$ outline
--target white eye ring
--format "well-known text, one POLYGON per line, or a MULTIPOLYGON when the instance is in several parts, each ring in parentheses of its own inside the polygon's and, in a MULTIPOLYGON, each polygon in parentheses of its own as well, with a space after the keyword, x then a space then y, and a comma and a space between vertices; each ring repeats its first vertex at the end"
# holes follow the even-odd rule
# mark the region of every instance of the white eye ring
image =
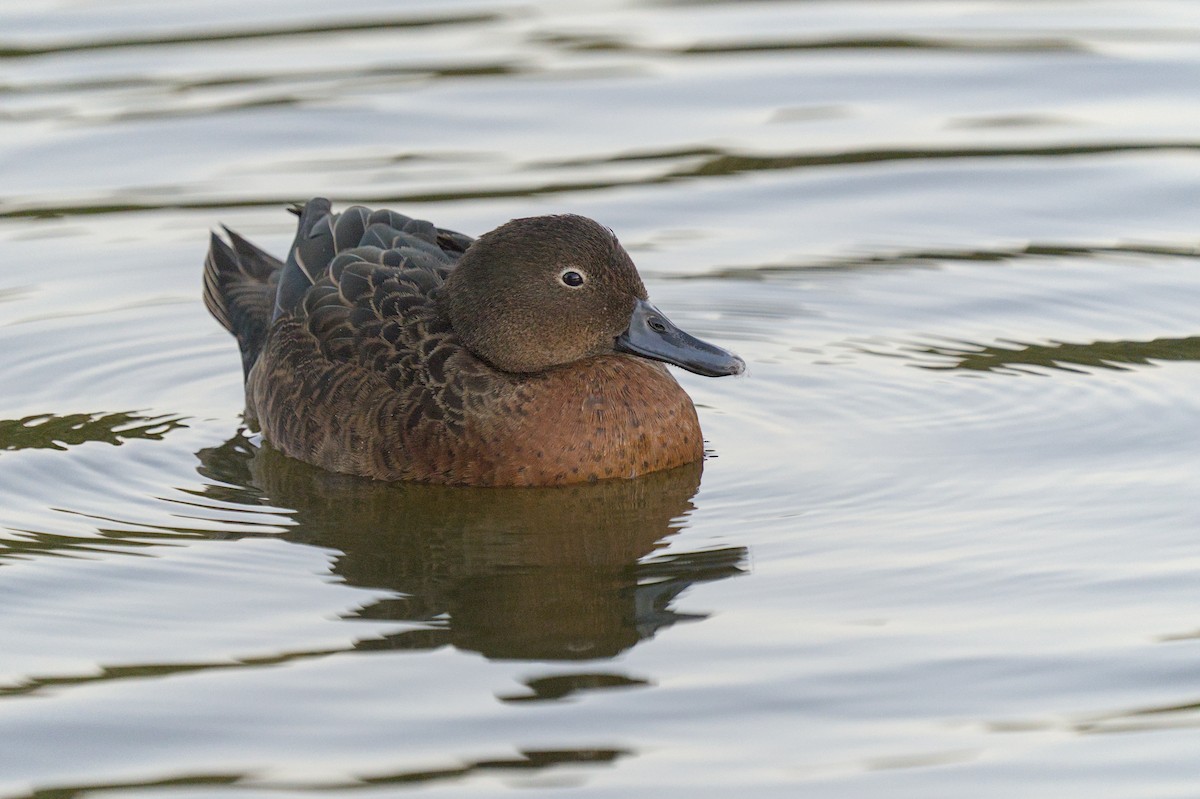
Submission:
POLYGON ((567 267, 560 272, 559 277, 560 283, 568 288, 577 289, 586 285, 587 279, 586 274, 577 268, 567 267))

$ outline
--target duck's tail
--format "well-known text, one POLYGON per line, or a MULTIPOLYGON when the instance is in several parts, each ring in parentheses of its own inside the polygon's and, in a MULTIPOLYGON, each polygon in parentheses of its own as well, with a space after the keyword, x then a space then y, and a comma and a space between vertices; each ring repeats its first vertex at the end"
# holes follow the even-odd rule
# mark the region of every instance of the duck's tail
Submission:
POLYGON ((281 270, 284 264, 226 227, 229 245, 216 234, 212 235, 204 270, 204 301, 207 308, 222 326, 236 337, 240 348, 245 376, 256 361, 264 343, 271 320, 281 270))
POLYGON ((330 200, 318 197, 291 209, 299 217, 297 232, 285 263, 270 255, 226 227, 229 244, 213 233, 204 271, 204 301, 211 314, 239 340, 245 377, 257 360, 272 322, 279 316, 297 313, 309 289, 323 278, 337 252, 361 247, 379 253, 388 249, 399 249, 404 264, 437 272, 442 279, 455 260, 472 244, 472 238, 384 209, 374 211, 357 205, 333 215, 330 200))

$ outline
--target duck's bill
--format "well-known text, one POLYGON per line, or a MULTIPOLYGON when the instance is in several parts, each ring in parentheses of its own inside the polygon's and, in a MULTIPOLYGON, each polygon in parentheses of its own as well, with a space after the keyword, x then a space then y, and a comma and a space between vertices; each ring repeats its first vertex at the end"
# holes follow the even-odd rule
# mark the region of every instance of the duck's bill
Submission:
POLYGON ((647 301, 639 299, 631 317, 629 328, 616 339, 616 350, 626 352, 675 365, 701 375, 713 377, 741 374, 745 369, 745 362, 733 353, 698 339, 678 328, 661 312, 647 301))

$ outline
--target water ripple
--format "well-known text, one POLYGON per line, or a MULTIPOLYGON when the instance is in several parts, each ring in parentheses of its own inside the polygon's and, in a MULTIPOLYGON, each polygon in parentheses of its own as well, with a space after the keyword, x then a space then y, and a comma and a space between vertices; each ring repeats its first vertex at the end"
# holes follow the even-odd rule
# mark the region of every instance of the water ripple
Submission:
POLYGON ((1193 259, 1200 258, 1200 245, 1185 245, 1166 243, 1139 242, 1126 244, 1048 243, 1030 243, 1020 247, 984 249, 900 250, 893 252, 846 256, 801 262, 717 267, 701 273, 664 276, 669 280, 704 280, 713 279, 760 280, 783 276, 795 276, 823 272, 847 272, 896 268, 931 267, 946 263, 1003 263, 1045 258, 1132 255, 1193 259))
POLYGON ((964 370, 970 372, 1028 373, 1030 369, 1076 371, 1091 369, 1123 370, 1131 366, 1148 366, 1159 362, 1182 361, 1200 361, 1200 335, 1178 339, 1157 339, 1149 341, 1097 341, 1084 343, 1052 342, 1044 344, 1031 344, 1014 341, 986 345, 969 342, 951 343, 925 346, 913 345, 906 347, 906 355, 914 359, 921 368, 936 370, 964 370))
MULTIPOLYGON (((681 159, 699 161, 683 166, 667 166, 662 170, 633 178, 611 177, 559 180, 540 180, 537 161, 515 171, 533 173, 534 180, 494 188, 452 187, 434 191, 364 192, 347 199, 370 205, 395 205, 543 196, 667 184, 698 179, 728 178, 756 172, 779 172, 859 165, 918 161, 941 162, 1011 159, 1058 159, 1138 153, 1200 152, 1200 141, 1180 141, 1089 143, 996 147, 937 147, 849 150, 835 153, 749 154, 699 148, 686 148, 658 153, 623 154, 600 158, 582 158, 558 163, 563 167, 681 159)), ((291 205, 298 198, 281 194, 256 196, 244 191, 232 196, 209 199, 158 199, 130 190, 123 190, 120 198, 100 198, 84 203, 63 203, 54 199, 12 198, 0 201, 0 219, 38 218, 174 210, 208 210, 291 205)), ((285 97, 263 101, 269 104, 293 102, 285 97)))
POLYGON ((381 0, 338 10, 316 0, 82 3, 0 3, 0 245, 1 249, 0 592, 4 592, 0 793, 15 795, 218 793, 523 789, 590 780, 595 793, 616 794, 637 779, 684 794, 868 793, 902 779, 914 795, 953 795, 969 783, 1009 796, 1051 797, 1117 775, 1098 792, 1178 794, 1194 751, 1197 642, 1164 638, 1197 627, 1194 421, 1200 416, 1200 247, 1193 210, 1199 175, 1197 9, 1187 2, 1061 3, 796 2, 424 0, 400 8, 381 0), (235 343, 206 316, 197 296, 207 228, 225 221, 280 253, 294 232, 280 208, 314 193, 402 208, 475 233, 519 214, 577 211, 611 224, 636 256, 654 298, 685 328, 728 344, 752 363, 745 380, 678 378, 697 403, 711 457, 700 470, 586 491, 512 493, 361 484, 288 461, 239 430, 243 395, 235 343), (1005 736, 976 719, 1052 719, 1005 736))
POLYGON ((372 31, 493 23, 505 17, 493 12, 419 16, 389 16, 343 22, 326 21, 256 28, 245 26, 229 30, 201 30, 178 34, 131 36, 104 38, 97 37, 39 45, 23 45, 0 42, 0 59, 16 59, 75 52, 171 45, 203 44, 261 39, 273 39, 372 31))

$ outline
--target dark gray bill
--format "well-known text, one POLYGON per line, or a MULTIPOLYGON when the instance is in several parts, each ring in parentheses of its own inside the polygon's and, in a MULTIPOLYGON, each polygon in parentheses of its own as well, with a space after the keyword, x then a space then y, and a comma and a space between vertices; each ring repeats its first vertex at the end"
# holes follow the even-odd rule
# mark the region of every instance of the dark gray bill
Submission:
POLYGON ((723 349, 698 339, 676 327, 670 320, 649 302, 639 299, 631 317, 629 328, 616 339, 616 349, 678 366, 698 374, 712 377, 741 374, 745 368, 745 362, 737 356, 723 349))

